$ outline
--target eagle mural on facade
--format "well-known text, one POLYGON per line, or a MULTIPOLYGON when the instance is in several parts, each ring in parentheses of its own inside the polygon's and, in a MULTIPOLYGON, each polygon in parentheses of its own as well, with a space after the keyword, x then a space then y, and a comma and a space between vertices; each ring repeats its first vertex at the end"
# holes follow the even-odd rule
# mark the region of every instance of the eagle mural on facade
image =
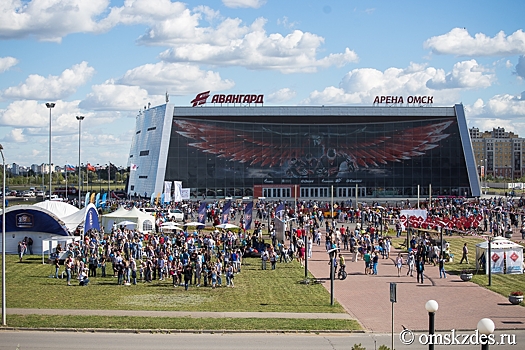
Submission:
POLYGON ((400 162, 422 156, 428 151, 438 147, 440 142, 451 135, 443 132, 454 123, 454 119, 442 120, 436 123, 404 129, 399 122, 399 128, 387 131, 360 124, 351 129, 334 129, 332 124, 329 130, 324 124, 318 128, 319 132, 302 132, 298 125, 295 132, 293 124, 289 132, 283 132, 279 124, 261 124, 251 123, 250 130, 243 130, 235 127, 236 123, 226 123, 214 121, 174 120, 175 133, 191 140, 187 145, 201 151, 227 160, 246 164, 251 167, 279 170, 284 177, 301 178, 347 177, 357 171, 368 170, 384 167, 389 163, 400 162))

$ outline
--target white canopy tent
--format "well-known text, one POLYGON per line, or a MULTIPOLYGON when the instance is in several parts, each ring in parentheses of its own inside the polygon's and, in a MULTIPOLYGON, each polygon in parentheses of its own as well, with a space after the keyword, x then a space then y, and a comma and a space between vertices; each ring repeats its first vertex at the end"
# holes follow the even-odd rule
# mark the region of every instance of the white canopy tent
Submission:
MULTIPOLYGON (((490 257, 488 255, 488 251, 489 241, 486 241, 476 244, 476 267, 478 270, 482 267, 480 263, 483 259, 486 263, 489 258, 491 259, 491 270, 492 274, 500 274, 504 273, 509 274, 523 274, 523 251, 524 247, 514 242, 502 237, 494 237, 490 245, 491 253, 490 257)), ((485 269, 487 275, 489 269, 485 269)))
POLYGON ((155 228, 154 224, 155 220, 155 217, 147 213, 142 212, 135 207, 129 210, 128 210, 123 207, 119 207, 116 211, 102 216, 102 224, 107 232, 110 232, 114 224, 124 221, 128 221, 136 223, 136 230, 143 233, 149 233, 154 232, 155 228))

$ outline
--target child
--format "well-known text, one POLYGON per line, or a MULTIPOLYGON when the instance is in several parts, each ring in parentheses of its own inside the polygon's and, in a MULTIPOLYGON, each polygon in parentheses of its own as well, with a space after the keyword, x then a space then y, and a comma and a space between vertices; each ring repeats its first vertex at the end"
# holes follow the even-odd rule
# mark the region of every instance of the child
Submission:
POLYGON ((403 265, 403 258, 401 254, 402 253, 399 253, 396 259, 395 264, 397 268, 398 273, 398 277, 400 277, 402 265, 403 265))

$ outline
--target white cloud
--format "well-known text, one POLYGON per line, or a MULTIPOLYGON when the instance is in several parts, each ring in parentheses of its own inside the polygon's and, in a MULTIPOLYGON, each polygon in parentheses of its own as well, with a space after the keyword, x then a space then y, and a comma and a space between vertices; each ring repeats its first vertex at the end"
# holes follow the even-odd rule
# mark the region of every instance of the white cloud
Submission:
POLYGON ((489 71, 472 59, 473 60, 459 62, 455 64, 451 72, 447 74, 441 69, 436 70, 436 74, 432 79, 428 81, 427 86, 432 89, 437 89, 468 88, 466 89, 475 88, 485 88, 491 86, 496 80, 495 74, 485 74, 489 71))
MULTIPOLYGON (((87 95, 86 99, 79 103, 79 107, 86 110, 124 111, 137 110, 137 111, 149 102, 153 103, 156 101, 151 101, 150 97, 145 89, 143 89, 138 86, 131 86, 116 84, 112 81, 108 81, 103 84, 92 86, 92 92, 87 95)), ((163 97, 157 96, 157 100, 163 97)))
POLYGON ((4 0, 0 2, 0 39, 18 39, 30 36, 35 36, 38 40, 60 42, 63 36, 71 33, 80 32, 90 32, 96 30, 96 23, 93 19, 103 13, 107 8, 110 0, 48 0, 44 1, 36 0, 29 1, 11 0, 4 0))
POLYGON ((438 70, 434 68, 412 63, 407 69, 393 68, 388 68, 384 72, 371 68, 366 68, 354 69, 345 75, 338 87, 331 86, 326 88, 322 91, 315 91, 311 93, 309 97, 301 103, 306 104, 330 105, 337 104, 372 104, 374 100, 375 96, 387 95, 392 96, 405 96, 414 95, 425 96, 429 95, 434 96, 434 104, 441 105, 450 105, 456 103, 459 97, 458 89, 454 89, 432 90, 426 84, 438 75, 438 70))
POLYGON ((318 68, 323 67, 336 66, 340 67, 351 62, 357 62, 358 58, 356 53, 347 48, 344 53, 332 54, 320 59, 316 57, 323 42, 324 38, 311 33, 296 30, 286 36, 276 33, 268 35, 264 29, 265 19, 259 18, 249 27, 240 27, 240 20, 225 20, 215 31, 206 33, 206 37, 196 38, 196 42, 186 44, 182 43, 160 54, 162 60, 173 62, 191 62, 211 64, 219 66, 242 66, 253 70, 264 69, 278 70, 284 73, 307 72, 316 72, 318 68), (217 36, 221 40, 214 40, 217 36))
POLYGON ((290 100, 296 96, 296 91, 293 90, 289 88, 283 88, 270 94, 266 97, 267 102, 276 103, 282 103, 290 100))
POLYGON ((0 57, 0 73, 2 73, 8 70, 17 64, 18 64, 18 60, 16 58, 10 57, 0 57))
POLYGON ((5 98, 19 99, 52 100, 63 99, 76 92, 77 88, 85 84, 93 75, 95 71, 94 68, 88 66, 88 62, 83 62, 73 66, 69 69, 64 70, 60 76, 48 76, 47 78, 35 74, 28 77, 25 82, 15 87, 10 87, 2 91, 1 95, 5 98))
POLYGON ((27 139, 23 133, 23 129, 19 128, 13 128, 9 133, 4 136, 3 141, 17 143, 23 143, 27 142, 27 139))
POLYGON ((523 55, 521 55, 518 60, 518 62, 515 68, 516 68, 516 70, 515 72, 519 77, 524 78, 525 78, 525 56, 523 55))
POLYGON ((265 4, 267 0, 222 0, 224 6, 231 8, 258 8, 265 4))
POLYGON ((175 63, 159 62, 161 63, 143 65, 127 71, 122 78, 115 82, 118 84, 139 86, 150 94, 155 95, 162 95, 167 91, 172 95, 184 95, 207 90, 213 90, 215 91, 231 89, 236 84, 229 80, 222 80, 218 72, 200 70, 198 66, 186 63, 175 63))
POLYGON ((434 53, 439 54, 474 57, 475 56, 496 56, 517 55, 525 53, 525 33, 521 29, 508 36, 502 31, 498 32, 494 37, 490 37, 482 33, 476 33, 473 38, 468 32, 466 28, 454 28, 448 33, 441 35, 432 37, 424 42, 424 47, 431 50, 434 53))
POLYGON ((519 96, 509 94, 497 95, 493 96, 486 104, 483 100, 479 99, 473 104, 465 107, 468 116, 492 118, 497 117, 525 117, 525 91, 519 96))

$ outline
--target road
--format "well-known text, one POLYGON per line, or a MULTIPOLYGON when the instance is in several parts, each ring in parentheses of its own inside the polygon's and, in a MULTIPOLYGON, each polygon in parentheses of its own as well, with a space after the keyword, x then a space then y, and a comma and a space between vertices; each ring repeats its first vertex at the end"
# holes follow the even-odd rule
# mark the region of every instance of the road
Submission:
MULTIPOLYGON (((231 334, 195 334, 103 333, 60 332, 20 331, 0 330, 0 350, 14 350, 51 349, 55 350, 70 349, 80 350, 97 349, 120 350, 151 349, 183 349, 192 350, 203 349, 226 350, 248 349, 253 350, 283 349, 290 350, 321 350, 325 349, 336 350, 350 350, 354 344, 360 343, 367 349, 378 349, 380 345, 386 345, 390 348, 391 336, 387 334, 378 334, 366 333, 346 335, 340 334, 256 334, 237 333, 231 334)), ((516 335, 516 345, 493 345, 489 349, 506 350, 524 349, 525 345, 525 330, 507 332, 516 335)), ((402 349, 419 350, 428 349, 428 345, 415 344, 407 345, 400 344, 398 335, 395 335, 395 349, 402 349)), ((459 349, 463 350, 480 349, 480 345, 436 345, 436 349, 459 349)))

